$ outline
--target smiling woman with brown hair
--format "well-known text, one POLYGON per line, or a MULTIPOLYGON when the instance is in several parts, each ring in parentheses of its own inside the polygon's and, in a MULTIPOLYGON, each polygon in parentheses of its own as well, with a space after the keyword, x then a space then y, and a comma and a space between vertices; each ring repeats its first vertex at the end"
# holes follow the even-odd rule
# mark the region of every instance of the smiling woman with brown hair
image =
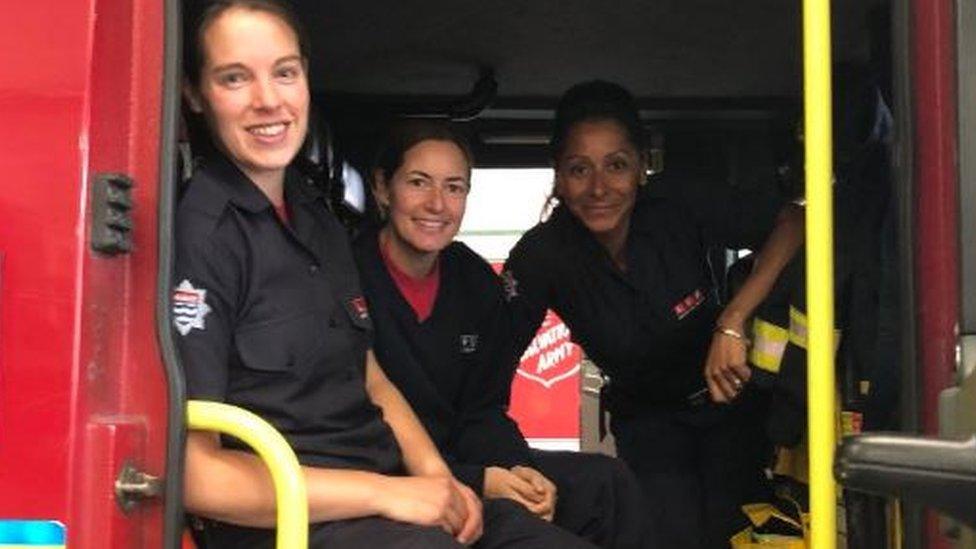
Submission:
MULTIPOLYGON (((489 502, 483 506, 471 489, 457 481, 406 401, 382 371, 370 348, 372 326, 344 229, 328 209, 325 197, 290 167, 305 138, 310 110, 304 50, 292 16, 270 0, 231 0, 213 3, 198 20, 195 43, 188 44, 188 77, 183 90, 191 110, 203 116, 214 146, 192 178, 177 210, 175 280, 172 302, 174 325, 190 398, 227 402, 257 413, 281 432, 296 453, 306 475, 312 548, 410 547, 455 548, 470 544, 487 549, 504 546, 538 549, 567 544, 561 531, 537 520, 513 503, 489 502)), ((270 476, 263 464, 237 441, 202 432, 191 432, 186 442, 185 503, 188 510, 203 519, 200 534, 208 547, 272 547, 275 501, 270 476)))
POLYGON ((488 264, 464 244, 454 241, 465 213, 473 158, 465 140, 453 125, 432 120, 412 120, 395 125, 378 155, 373 175, 375 195, 386 220, 380 229, 362 234, 353 247, 376 330, 374 348, 386 372, 411 404, 458 478, 484 497, 513 500, 539 517, 605 548, 636 549, 644 547, 642 497, 634 476, 620 461, 604 456, 571 452, 547 452, 531 450, 507 412, 515 366, 508 353, 510 325, 500 281, 488 264))

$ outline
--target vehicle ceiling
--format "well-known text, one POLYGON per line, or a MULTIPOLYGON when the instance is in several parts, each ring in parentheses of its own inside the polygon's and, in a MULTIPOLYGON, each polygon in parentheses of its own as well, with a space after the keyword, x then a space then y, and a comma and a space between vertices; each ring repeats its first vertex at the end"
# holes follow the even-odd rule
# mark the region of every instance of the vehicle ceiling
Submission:
MULTIPOLYGON (((542 0, 538 1, 442 0, 404 1, 376 0, 295 0, 295 4, 312 39, 312 89, 318 93, 424 97, 468 94, 483 66, 495 70, 499 101, 554 98, 571 84, 585 79, 606 78, 625 84, 638 98, 655 100, 796 97, 800 80, 800 0, 542 0)), ((846 0, 834 3, 834 59, 865 60, 869 47, 865 24, 875 0, 846 0)))
MULTIPOLYGON (((364 165, 391 118, 402 115, 445 116, 466 121, 481 165, 544 165, 547 161, 545 145, 555 100, 570 84, 597 77, 620 82, 637 96, 646 124, 655 126, 698 124, 730 124, 738 128, 745 121, 794 122, 800 86, 801 0, 538 0, 534 2, 478 0, 290 0, 308 33, 311 45, 310 82, 317 107, 352 160, 364 165), (473 93, 477 80, 487 70, 494 76, 498 92, 473 93)), ((868 24, 886 17, 872 11, 887 0, 845 0, 834 3, 834 60, 866 61, 871 53, 868 24)), ((208 0, 187 0, 190 14, 208 0)))

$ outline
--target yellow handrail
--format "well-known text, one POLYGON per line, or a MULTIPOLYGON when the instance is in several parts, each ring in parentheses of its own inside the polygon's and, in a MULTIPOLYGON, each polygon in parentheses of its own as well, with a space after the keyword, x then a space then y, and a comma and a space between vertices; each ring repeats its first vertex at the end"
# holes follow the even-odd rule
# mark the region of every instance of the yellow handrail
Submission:
POLYGON ((205 401, 188 401, 187 418, 189 429, 197 430, 216 431, 234 436, 253 448, 269 469, 275 488, 277 507, 277 548, 282 549, 306 549, 308 544, 308 507, 304 476, 298 461, 290 446, 277 430, 258 416, 246 410, 222 403, 205 401))
POLYGON ((830 0, 803 0, 803 11, 805 157, 806 161, 806 252, 808 323, 808 412, 811 530, 811 545, 813 549, 832 549, 836 547, 836 487, 832 475, 832 464, 836 443, 835 408, 833 272, 833 231, 831 186, 832 174, 830 0))

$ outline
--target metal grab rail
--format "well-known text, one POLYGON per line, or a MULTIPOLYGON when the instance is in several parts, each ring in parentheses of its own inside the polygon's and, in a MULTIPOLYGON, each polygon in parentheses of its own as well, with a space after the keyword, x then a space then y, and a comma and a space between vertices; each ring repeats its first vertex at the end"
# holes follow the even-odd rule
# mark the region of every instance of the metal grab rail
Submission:
POLYGON ((275 489, 277 508, 276 546, 280 549, 306 549, 308 544, 308 507, 305 483, 301 467, 291 447, 277 430, 258 416, 244 409, 217 402, 190 400, 187 404, 188 429, 214 431, 231 435, 253 448, 269 469, 275 489))
POLYGON ((837 488, 832 476, 832 462, 836 443, 835 420, 836 406, 834 364, 833 228, 831 184, 833 168, 832 163, 831 60, 830 0, 803 0, 804 105, 806 180, 806 251, 808 322, 808 421, 810 478, 811 542, 812 549, 833 549, 837 543, 836 509, 837 488))
POLYGON ((949 440, 889 433, 880 433, 847 437, 838 450, 835 471, 837 478, 849 488, 890 496, 913 499, 940 510, 976 528, 976 435, 964 440, 949 440))

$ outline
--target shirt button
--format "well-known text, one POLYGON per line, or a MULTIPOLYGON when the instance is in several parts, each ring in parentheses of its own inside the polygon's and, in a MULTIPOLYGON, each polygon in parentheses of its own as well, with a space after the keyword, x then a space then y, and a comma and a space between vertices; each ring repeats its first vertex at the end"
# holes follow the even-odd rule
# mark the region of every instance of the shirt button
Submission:
POLYGON ((313 263, 314 264, 310 264, 308 268, 309 274, 313 275, 317 274, 319 270, 319 266, 318 265, 313 263))

